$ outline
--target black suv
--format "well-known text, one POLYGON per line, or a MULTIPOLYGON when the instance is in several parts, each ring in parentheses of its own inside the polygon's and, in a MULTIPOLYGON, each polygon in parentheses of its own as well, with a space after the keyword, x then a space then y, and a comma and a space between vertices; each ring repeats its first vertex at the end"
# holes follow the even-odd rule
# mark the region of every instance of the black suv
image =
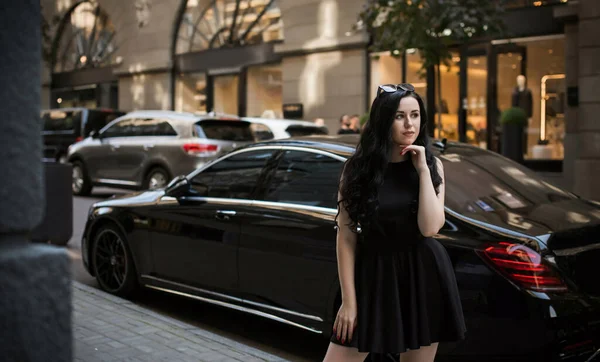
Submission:
POLYGON ((53 161, 65 163, 68 149, 69 146, 88 137, 92 130, 98 131, 111 121, 125 113, 123 112, 110 109, 67 108, 66 108, 56 109, 45 110, 41 112, 43 127, 42 133, 44 142, 44 161, 53 161))

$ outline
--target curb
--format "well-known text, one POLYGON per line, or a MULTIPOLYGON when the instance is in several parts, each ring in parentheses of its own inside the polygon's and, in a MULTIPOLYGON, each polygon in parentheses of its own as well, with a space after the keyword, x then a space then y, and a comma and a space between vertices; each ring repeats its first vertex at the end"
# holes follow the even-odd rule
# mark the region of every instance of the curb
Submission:
MULTIPOLYGON (((103 300, 108 304, 115 304, 122 308, 128 309, 170 325, 170 328, 184 330, 193 333, 198 336, 212 342, 220 344, 232 350, 244 353, 263 360, 277 362, 288 361, 279 357, 249 346, 192 325, 180 321, 170 317, 159 314, 143 307, 139 306, 132 302, 115 296, 76 281, 72 281, 72 288, 89 295, 93 295, 96 300, 103 300)), ((76 297, 75 291, 72 298, 76 297)))

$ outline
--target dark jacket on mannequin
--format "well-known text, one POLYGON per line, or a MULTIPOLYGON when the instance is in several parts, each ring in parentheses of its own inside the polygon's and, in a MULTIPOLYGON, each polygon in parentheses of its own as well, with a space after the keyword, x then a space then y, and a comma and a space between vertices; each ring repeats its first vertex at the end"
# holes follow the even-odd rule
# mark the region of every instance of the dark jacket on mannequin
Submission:
POLYGON ((531 91, 529 89, 525 89, 521 91, 516 87, 512 95, 512 106, 520 108, 524 110, 528 118, 532 118, 532 108, 533 104, 532 95, 531 91))

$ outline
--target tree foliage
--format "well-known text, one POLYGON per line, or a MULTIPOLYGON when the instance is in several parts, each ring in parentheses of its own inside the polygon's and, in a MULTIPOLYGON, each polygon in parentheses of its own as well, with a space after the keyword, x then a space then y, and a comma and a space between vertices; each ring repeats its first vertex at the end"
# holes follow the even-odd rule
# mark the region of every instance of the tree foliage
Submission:
POLYGON ((503 12, 502 0, 370 0, 360 14, 359 28, 365 27, 373 37, 372 50, 377 51, 397 50, 401 53, 408 49, 415 48, 419 50, 423 61, 423 70, 430 66, 441 64, 449 65, 452 56, 450 50, 451 45, 463 43, 472 39, 501 33, 504 28, 500 17, 503 12))

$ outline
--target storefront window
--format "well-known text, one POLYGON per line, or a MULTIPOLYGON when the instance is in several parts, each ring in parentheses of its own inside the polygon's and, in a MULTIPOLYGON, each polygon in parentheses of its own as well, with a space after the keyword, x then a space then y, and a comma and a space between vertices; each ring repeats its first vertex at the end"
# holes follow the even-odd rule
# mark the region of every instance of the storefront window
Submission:
POLYGON ((466 138, 468 143, 478 146, 482 148, 487 148, 487 124, 486 120, 487 112, 487 106, 486 102, 487 94, 487 78, 488 74, 487 63, 487 56, 483 55, 481 56, 469 56, 467 62, 467 97, 462 100, 462 107, 466 110, 467 118, 466 138))
MULTIPOLYGON (((458 132, 458 122, 459 100, 458 92, 459 90, 459 73, 460 69, 459 65, 460 59, 459 55, 455 53, 449 66, 441 65, 440 70, 441 83, 438 79, 437 85, 441 88, 441 106, 438 99, 436 102, 436 109, 435 120, 436 128, 434 134, 436 138, 446 138, 450 140, 458 141, 459 137, 458 132), (441 111, 441 126, 439 123, 439 114, 441 111)), ((437 74, 437 66, 436 71, 437 74)))
POLYGON ((283 91, 282 80, 282 71, 280 65, 267 65, 248 68, 247 77, 247 115, 251 117, 282 118, 282 95, 283 91))
POLYGON ((187 74, 182 74, 178 77, 176 87, 176 93, 177 95, 175 109, 178 111, 188 112, 205 113, 207 112, 206 99, 206 73, 189 73, 187 74))
POLYGON ((398 84, 403 82, 402 75, 402 57, 400 53, 394 54, 390 52, 379 52, 370 54, 371 70, 371 85, 369 90, 370 92, 370 97, 371 101, 374 100, 377 94, 377 89, 379 85, 386 84, 398 84))
POLYGON ((406 82, 411 84, 415 87, 415 91, 420 95, 424 102, 427 108, 427 87, 426 76, 425 71, 421 72, 422 62, 419 52, 415 50, 409 49, 406 55, 407 66, 406 77, 406 82))
POLYGON ((259 0, 248 1, 244 0, 187 0, 185 10, 178 31, 178 37, 176 49, 177 54, 235 45, 244 45, 264 43, 283 40, 283 26, 279 1, 259 0), (237 18, 233 20, 237 10, 237 18))
POLYGON ((534 41, 524 41, 516 44, 522 54, 516 53, 500 54, 498 58, 498 107, 501 112, 514 106, 524 109, 529 118, 525 133, 526 148, 524 158, 529 159, 563 159, 563 142, 565 131, 564 111, 565 107, 565 83, 564 38, 549 39, 534 41), (523 54, 526 54, 525 73, 522 69, 523 54), (517 78, 521 78, 523 87, 519 86, 517 78))
POLYGON ((238 115, 238 97, 239 75, 235 74, 229 75, 214 76, 214 111, 216 112, 234 115, 238 115))

